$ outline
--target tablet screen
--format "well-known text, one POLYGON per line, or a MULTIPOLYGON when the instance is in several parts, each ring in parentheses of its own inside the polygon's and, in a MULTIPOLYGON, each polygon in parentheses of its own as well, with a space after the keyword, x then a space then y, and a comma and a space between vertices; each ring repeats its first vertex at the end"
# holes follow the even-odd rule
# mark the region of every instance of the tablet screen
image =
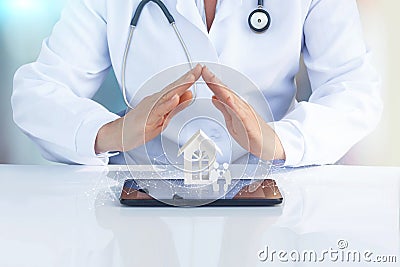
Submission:
MULTIPOLYGON (((212 187, 204 187, 199 191, 197 187, 196 190, 187 190, 177 191, 177 187, 169 187, 171 181, 167 179, 155 179, 141 180, 140 185, 148 184, 149 188, 143 188, 133 179, 127 179, 124 184, 120 199, 122 204, 133 206, 200 206, 204 205, 219 206, 267 206, 280 204, 283 198, 274 180, 269 179, 253 181, 244 179, 236 179, 228 189, 227 187, 227 192, 221 196, 220 192, 215 192, 212 187), (157 190, 157 194, 152 194, 149 189, 153 190, 157 190)), ((182 181, 173 180, 174 183, 179 182, 184 183, 182 181)))

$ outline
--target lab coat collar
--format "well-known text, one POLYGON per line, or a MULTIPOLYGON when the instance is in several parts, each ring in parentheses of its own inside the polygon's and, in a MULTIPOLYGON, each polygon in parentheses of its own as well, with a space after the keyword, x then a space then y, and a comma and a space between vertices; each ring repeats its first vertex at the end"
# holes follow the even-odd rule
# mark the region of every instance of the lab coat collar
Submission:
POLYGON ((199 29, 205 34, 207 34, 207 30, 205 25, 199 13, 194 0, 177 0, 176 6, 176 10, 184 17, 195 26, 199 29))
POLYGON ((227 17, 235 10, 240 6, 242 5, 242 1, 244 0, 219 0, 217 1, 221 1, 220 6, 213 23, 215 23, 219 22, 223 20, 227 17))
MULTIPOLYGON (((177 11, 190 22, 198 28, 205 34, 208 35, 207 29, 199 13, 194 0, 177 0, 176 7, 177 11)), ((241 5, 243 0, 217 0, 221 2, 221 6, 217 13, 215 18, 214 23, 221 21, 232 13, 232 11, 240 5, 241 5)))

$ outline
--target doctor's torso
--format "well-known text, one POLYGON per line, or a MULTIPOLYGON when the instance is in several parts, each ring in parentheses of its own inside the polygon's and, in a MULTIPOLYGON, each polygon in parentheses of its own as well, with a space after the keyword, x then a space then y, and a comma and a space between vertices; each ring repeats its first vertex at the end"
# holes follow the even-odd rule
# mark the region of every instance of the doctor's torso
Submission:
MULTIPOLYGON (((377 126, 382 111, 379 76, 372 64, 364 39, 356 0, 264 0, 264 7, 271 15, 271 24, 268 31, 258 34, 249 29, 248 16, 257 8, 258 0, 220 0, 217 5, 214 21, 208 33, 199 0, 163 0, 165 5, 173 16, 194 62, 210 62, 236 71, 234 78, 243 77, 250 81, 250 86, 232 86, 235 79, 221 79, 226 85, 246 98, 261 93, 250 105, 266 101, 273 116, 271 125, 285 152, 285 165, 296 166, 334 163, 377 126), (296 86, 294 77, 298 71, 302 53, 312 89, 310 100, 297 103, 295 99, 296 86)), ((12 101, 14 122, 41 148, 42 154, 48 159, 59 162, 86 164, 108 164, 109 155, 96 155, 94 146, 100 128, 121 118, 92 99, 112 67, 121 86, 123 60, 130 29, 130 22, 141 0, 71 0, 49 38, 44 40, 41 52, 36 62, 22 66, 15 74, 12 101)), ((144 8, 134 33, 126 63, 126 89, 128 100, 144 93, 143 86, 147 86, 163 73, 164 85, 172 82, 189 69, 186 54, 172 27, 159 8, 152 0, 144 8), (185 66, 183 70, 168 76, 165 71, 177 66, 185 66)), ((203 130, 223 140, 223 135, 211 128, 209 123, 200 123, 203 130)), ((156 152, 160 147, 159 138, 148 144, 152 153, 156 152)), ((212 104, 209 98, 201 109, 205 111, 212 110, 212 104)), ((175 135, 170 138, 172 142, 185 143, 175 135)), ((199 93, 212 94, 207 88, 198 88, 199 93)), ((153 86, 152 90, 159 92, 165 86, 153 86)), ((253 107, 261 116, 265 114, 260 107, 253 107)), ((138 164, 141 153, 132 156, 138 164)))
MULTIPOLYGON (((164 3, 174 18, 184 41, 194 62, 209 62, 221 64, 240 72, 250 80, 261 92, 268 105, 265 109, 267 114, 271 110, 274 120, 279 120, 285 115, 293 104, 296 89, 294 79, 299 67, 299 61, 303 40, 303 23, 307 14, 309 1, 283 1, 275 0, 265 1, 265 9, 270 13, 272 22, 270 28, 264 33, 255 33, 248 26, 248 16, 257 6, 257 1, 249 0, 220 0, 211 29, 208 31, 195 0, 165 0, 164 3)), ((139 90, 153 77, 162 71, 175 66, 185 64, 189 67, 187 58, 180 42, 171 26, 158 6, 151 2, 144 7, 133 35, 126 66, 126 80, 127 96, 129 100, 133 99, 133 105, 137 104, 148 92, 139 90)), ((117 80, 121 85, 121 72, 125 47, 129 34, 130 22, 140 1, 107 1, 104 12, 107 28, 106 33, 110 63, 116 75, 117 80)), ((162 144, 161 138, 157 138, 145 146, 135 150, 125 156, 125 160, 134 163, 147 163, 148 158, 159 157, 162 144)), ((211 132, 220 132, 211 137, 218 145, 228 148, 227 138, 217 138, 225 135, 218 129, 207 129, 211 132)), ((169 72, 168 80, 165 85, 177 79, 183 72, 169 72)), ((237 158, 246 153, 236 145, 236 154, 234 151, 231 160, 237 158)), ((206 129, 205 122, 200 121, 201 126, 195 126, 193 132, 199 127, 206 129)), ((161 86, 153 90, 162 90, 161 86)), ((201 95, 204 90, 199 89, 201 95)))

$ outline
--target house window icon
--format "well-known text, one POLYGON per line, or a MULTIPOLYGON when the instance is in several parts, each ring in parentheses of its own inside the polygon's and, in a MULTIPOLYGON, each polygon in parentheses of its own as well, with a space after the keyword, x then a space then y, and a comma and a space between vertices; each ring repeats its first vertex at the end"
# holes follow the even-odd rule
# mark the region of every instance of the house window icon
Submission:
POLYGON ((202 180, 209 180, 209 174, 210 158, 207 152, 207 151, 196 150, 193 154, 192 157, 192 180, 197 180, 195 181, 202 180))

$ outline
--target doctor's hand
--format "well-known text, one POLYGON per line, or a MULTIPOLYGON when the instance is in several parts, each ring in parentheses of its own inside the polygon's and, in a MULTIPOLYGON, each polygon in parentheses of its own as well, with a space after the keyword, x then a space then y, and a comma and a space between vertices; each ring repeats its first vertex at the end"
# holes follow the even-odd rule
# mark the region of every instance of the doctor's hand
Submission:
POLYGON ((250 105, 225 86, 207 67, 203 67, 202 72, 203 79, 214 94, 212 102, 218 110, 222 112, 226 123, 227 128, 233 138, 245 149, 256 156, 264 160, 280 159, 285 160, 286 156, 280 140, 273 130, 250 105))
POLYGON ((168 124, 171 119, 180 111, 187 107, 191 102, 193 96, 189 88, 198 80, 201 75, 202 69, 201 65, 197 65, 196 67, 168 86, 161 91, 152 95, 145 97, 134 109, 130 111, 123 117, 105 125, 98 132, 95 145, 95 151, 97 154, 109 151, 119 151, 123 152, 131 150, 140 146, 157 137, 168 124))

